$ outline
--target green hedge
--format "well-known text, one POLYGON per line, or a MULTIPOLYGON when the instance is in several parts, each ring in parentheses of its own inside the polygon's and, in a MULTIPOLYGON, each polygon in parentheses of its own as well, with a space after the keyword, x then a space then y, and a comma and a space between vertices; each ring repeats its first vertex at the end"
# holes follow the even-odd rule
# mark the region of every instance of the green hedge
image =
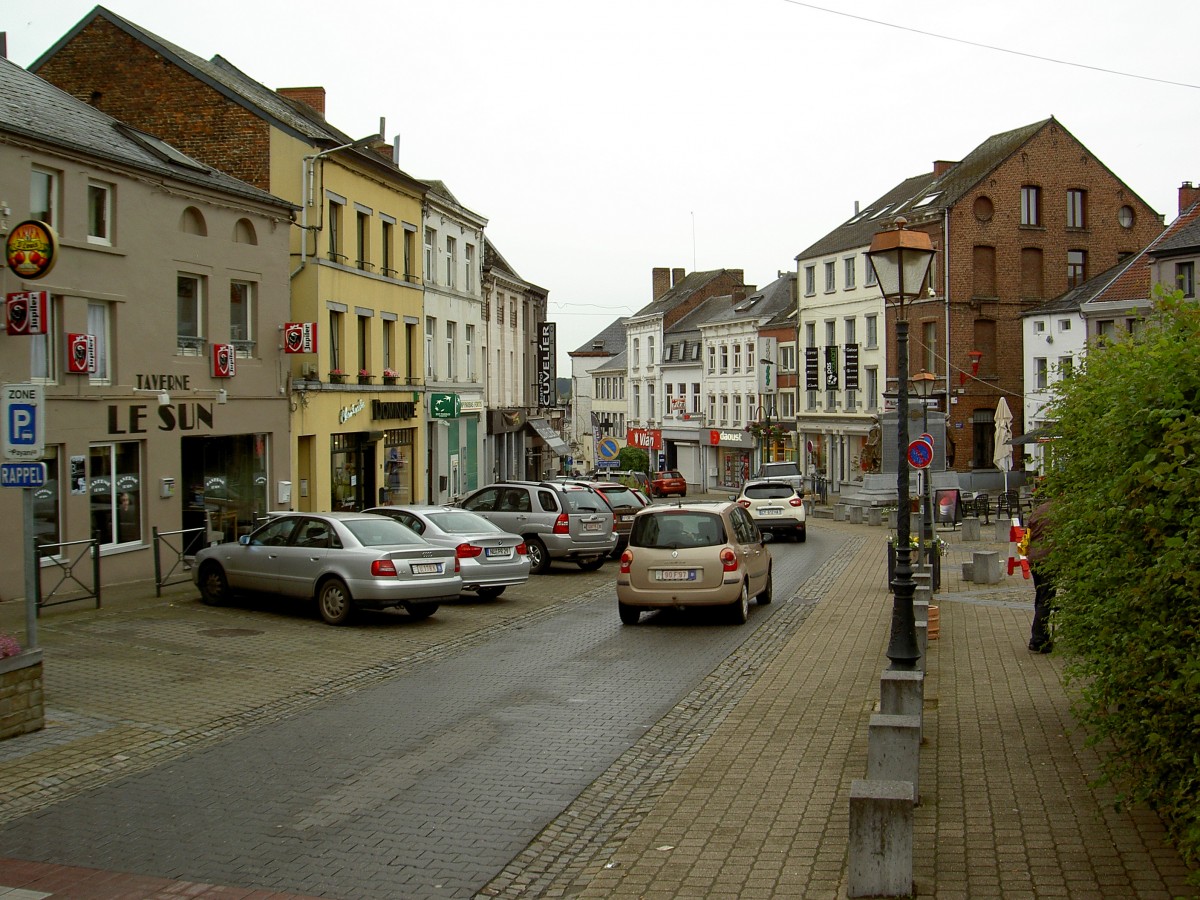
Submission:
POLYGON ((1193 867, 1200 858, 1200 523, 1200 311, 1195 303, 1159 294, 1153 315, 1134 334, 1090 348, 1082 366, 1056 386, 1049 418, 1057 420, 1059 438, 1048 445, 1052 461, 1044 486, 1053 503, 1051 534, 1055 545, 1049 564, 1059 590, 1055 642, 1068 650, 1067 677, 1081 689, 1075 711, 1104 757, 1103 777, 1119 789, 1121 803, 1144 802, 1159 813, 1182 856, 1193 867))

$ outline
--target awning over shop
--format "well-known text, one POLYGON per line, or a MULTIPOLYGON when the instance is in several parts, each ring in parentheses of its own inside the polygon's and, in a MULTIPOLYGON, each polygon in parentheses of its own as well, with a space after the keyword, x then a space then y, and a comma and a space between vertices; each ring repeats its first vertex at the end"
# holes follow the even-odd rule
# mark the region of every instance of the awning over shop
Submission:
POLYGON ((550 448, 555 454, 561 457, 571 456, 571 452, 569 446, 551 426, 545 418, 536 418, 530 417, 526 423, 550 448))
POLYGON ((1045 425, 1034 428, 1019 437, 1015 438, 1008 442, 1010 446, 1014 446, 1047 442, 1052 440, 1059 436, 1054 426, 1045 425))

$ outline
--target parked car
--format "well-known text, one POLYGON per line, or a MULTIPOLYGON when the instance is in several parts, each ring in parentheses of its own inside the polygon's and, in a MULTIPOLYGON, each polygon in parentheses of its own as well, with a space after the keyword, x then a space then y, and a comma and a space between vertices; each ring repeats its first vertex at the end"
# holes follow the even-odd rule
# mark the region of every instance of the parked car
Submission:
POLYGON ((793 486, 797 492, 803 494, 803 477, 798 464, 794 462, 765 462, 753 476, 751 480, 755 481, 766 480, 783 481, 793 486))
POLYGON ((594 480, 616 481, 626 485, 626 486, 648 492, 649 488, 650 478, 646 472, 631 470, 621 470, 603 468, 595 470, 589 477, 594 480))
POLYGON ((215 544, 197 553, 192 576, 206 604, 224 604, 240 593, 273 593, 301 600, 315 600, 321 617, 331 625, 345 624, 358 608, 378 609, 403 607, 412 618, 422 619, 434 614, 441 602, 457 599, 463 585, 454 551, 427 542, 396 521, 375 514, 335 513, 284 513, 272 515, 268 521, 236 542, 215 544))
POLYGON ((661 497, 671 495, 677 495, 681 497, 686 497, 687 489, 687 483, 682 474, 674 469, 652 473, 649 489, 650 496, 661 497))
POLYGON ((635 516, 627 548, 622 552, 617 580, 618 611, 623 624, 636 625, 643 610, 700 606, 726 606, 734 623, 746 622, 752 595, 759 604, 769 604, 773 597, 772 558, 761 533, 745 509, 733 501, 677 503, 646 507, 635 516))
POLYGON ((806 516, 802 493, 788 482, 771 480, 757 481, 752 480, 745 483, 736 499, 737 503, 748 511, 759 529, 772 535, 785 535, 801 542, 806 541, 806 516))
POLYGON ((561 477, 555 480, 565 483, 586 485, 605 499, 614 515, 614 528, 618 537, 617 546, 611 555, 616 559, 627 544, 629 533, 635 513, 648 504, 648 500, 644 503, 637 495, 633 489, 620 482, 596 480, 585 480, 561 477))
POLYGON ((482 599, 491 600, 502 595, 507 587, 523 584, 529 579, 531 567, 527 546, 521 536, 508 533, 481 516, 461 508, 433 505, 408 505, 370 508, 364 512, 387 516, 401 523, 430 543, 454 550, 460 566, 463 590, 474 592, 482 599))
POLYGON ((519 535, 525 540, 534 573, 545 573, 553 560, 572 561, 587 572, 598 569, 617 544, 612 511, 605 500, 588 486, 555 482, 508 481, 489 485, 472 492, 456 504, 483 517, 507 532, 519 535))

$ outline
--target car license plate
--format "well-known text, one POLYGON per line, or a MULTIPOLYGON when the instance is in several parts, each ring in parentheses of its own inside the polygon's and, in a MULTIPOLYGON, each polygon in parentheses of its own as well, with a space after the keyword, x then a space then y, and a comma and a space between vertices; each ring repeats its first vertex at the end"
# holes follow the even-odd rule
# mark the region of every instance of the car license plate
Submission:
POLYGON ((695 581, 698 573, 693 569, 666 569, 666 570, 656 570, 656 578, 660 581, 695 581))
POLYGON ((440 574, 442 570, 442 564, 438 563, 421 563, 412 565, 412 570, 413 574, 440 574))
POLYGON ((783 509, 776 507, 762 507, 759 511, 762 516, 776 516, 781 515, 783 509))
POLYGON ((601 529, 601 523, 597 522, 589 522, 584 524, 584 530, 587 532, 599 532, 601 529))
POLYGON ((631 515, 624 515, 619 519, 623 522, 632 522, 635 516, 631 515))
POLYGON ((512 555, 512 548, 508 547, 502 547, 500 548, 485 548, 485 554, 487 558, 510 558, 512 555))

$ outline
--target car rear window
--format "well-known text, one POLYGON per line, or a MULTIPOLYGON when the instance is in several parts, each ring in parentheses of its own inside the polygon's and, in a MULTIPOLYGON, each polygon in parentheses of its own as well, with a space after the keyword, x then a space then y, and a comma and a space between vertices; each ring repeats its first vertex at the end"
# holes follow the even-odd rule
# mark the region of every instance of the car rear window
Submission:
POLYGON ((635 521, 629 541, 632 546, 655 548, 716 546, 727 543, 722 518, 714 514, 682 510, 675 512, 639 516, 635 521))
POLYGON ((452 534, 467 534, 485 532, 503 533, 502 529, 483 517, 467 511, 440 511, 427 514, 430 521, 445 533, 452 534))
POLYGON ((743 490, 743 495, 748 498, 757 499, 791 498, 794 494, 794 490, 789 483, 774 483, 746 484, 743 490))
POLYGON ((373 547, 393 545, 403 545, 426 544, 424 540, 407 527, 396 521, 382 516, 373 516, 369 518, 346 520, 342 523, 362 545, 373 547))
POLYGON ((761 475, 771 477, 800 475, 798 467, 794 464, 789 463, 783 464, 773 464, 767 463, 762 466, 761 475))
POLYGON ((565 497, 568 510, 573 513, 586 513, 607 512, 609 508, 605 500, 588 488, 579 487, 573 489, 569 489, 563 492, 565 497))
POLYGON ((613 506, 640 507, 640 503, 630 489, 622 485, 606 485, 597 489, 613 506))

